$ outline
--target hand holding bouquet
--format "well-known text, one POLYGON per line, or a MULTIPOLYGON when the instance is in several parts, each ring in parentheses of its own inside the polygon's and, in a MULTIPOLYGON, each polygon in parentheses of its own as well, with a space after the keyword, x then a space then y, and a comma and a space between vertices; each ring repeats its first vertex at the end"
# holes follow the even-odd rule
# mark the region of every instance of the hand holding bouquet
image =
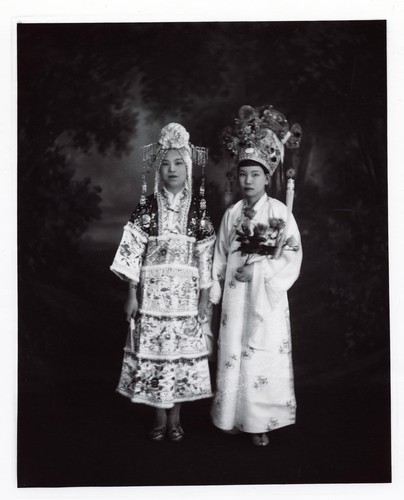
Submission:
POLYGON ((295 251, 299 248, 297 242, 293 236, 281 243, 283 239, 283 234, 286 224, 284 220, 279 218, 269 218, 267 225, 253 220, 255 212, 252 208, 247 208, 243 211, 245 216, 241 224, 240 229, 236 230, 237 237, 236 240, 240 242, 240 246, 236 251, 240 251, 242 255, 247 255, 246 266, 254 255, 267 256, 274 256, 279 245, 282 245, 282 250, 291 250, 295 251))

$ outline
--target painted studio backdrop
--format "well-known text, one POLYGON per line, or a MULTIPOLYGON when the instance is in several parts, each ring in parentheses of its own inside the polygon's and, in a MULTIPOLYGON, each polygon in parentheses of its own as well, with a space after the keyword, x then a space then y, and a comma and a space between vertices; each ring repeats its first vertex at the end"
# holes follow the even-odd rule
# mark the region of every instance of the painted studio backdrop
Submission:
MULTIPOLYGON (((48 486, 191 485, 200 484, 390 482, 390 420, 387 225, 386 92, 386 26, 384 21, 352 22, 165 23, 139 24, 20 24, 17 29, 18 85, 18 245, 19 305, 18 478, 20 487, 48 486), (227 205, 238 199, 237 185, 219 138, 242 104, 256 106, 273 103, 292 123, 299 122, 304 132, 299 155, 285 154, 285 166, 296 169, 294 213, 301 230, 304 254, 301 276, 290 292, 297 413, 297 424, 272 433, 270 447, 257 450, 244 436, 228 436, 213 427, 209 419, 209 399, 184 406, 182 419, 188 432, 183 443, 151 443, 146 436, 153 410, 130 402, 115 393, 120 372, 126 328, 123 312, 126 288, 109 270, 123 227, 138 202, 141 189, 141 146, 153 142, 162 126, 172 121, 184 124, 194 143, 210 147, 206 178, 208 207, 216 229, 227 205)), ((279 174, 270 187, 275 198, 285 201, 285 185, 279 174)), ((201 174, 195 169, 196 186, 201 174)))

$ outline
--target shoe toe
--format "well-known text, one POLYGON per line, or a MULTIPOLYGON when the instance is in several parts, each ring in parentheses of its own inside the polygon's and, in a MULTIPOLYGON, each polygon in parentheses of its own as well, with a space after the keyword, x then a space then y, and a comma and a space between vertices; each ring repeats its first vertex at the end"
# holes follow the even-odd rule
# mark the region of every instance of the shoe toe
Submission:
POLYGON ((267 434, 263 433, 264 434, 254 434, 252 437, 252 442, 255 446, 264 447, 268 445, 269 444, 269 440, 267 434))
POLYGON ((168 436, 170 440, 174 442, 178 442, 182 440, 184 436, 184 432, 181 426, 180 426, 172 428, 168 432, 168 436))
POLYGON ((160 427, 154 428, 150 431, 149 435, 150 439, 154 441, 160 441, 164 439, 166 428, 167 427, 164 426, 160 427))

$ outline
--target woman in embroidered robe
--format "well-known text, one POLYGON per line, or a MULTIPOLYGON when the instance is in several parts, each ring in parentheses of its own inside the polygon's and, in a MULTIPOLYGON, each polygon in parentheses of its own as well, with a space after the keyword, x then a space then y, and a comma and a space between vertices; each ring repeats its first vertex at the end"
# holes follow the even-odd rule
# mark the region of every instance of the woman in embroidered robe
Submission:
POLYGON ((117 390, 133 402, 147 404, 156 408, 155 421, 149 437, 159 442, 167 434, 171 441, 180 441, 183 437, 183 430, 180 424, 180 406, 182 402, 212 397, 208 363, 206 341, 202 333, 200 321, 207 314, 208 296, 211 280, 211 264, 215 237, 213 228, 206 211, 206 201, 192 196, 192 160, 197 161, 204 152, 203 148, 194 148, 189 142, 189 135, 180 124, 170 124, 162 129, 159 143, 146 147, 149 159, 156 169, 155 192, 141 202, 124 228, 123 236, 111 268, 120 278, 129 281, 128 298, 125 307, 127 318, 132 323, 125 348, 122 371, 117 390))
MULTIPOLYGON (((212 407, 212 421, 218 428, 231 433, 243 432, 251 433, 253 445, 266 446, 269 442, 267 432, 295 423, 296 404, 294 391, 290 324, 287 291, 299 276, 302 254, 299 231, 294 218, 283 203, 268 196, 265 189, 283 151, 282 142, 270 131, 262 142, 247 141, 246 147, 238 138, 237 164, 240 188, 244 198, 225 212, 217 238, 212 273, 211 302, 218 303, 223 291, 222 310, 219 339, 217 388, 212 407), (245 223, 254 227, 260 224, 268 225, 270 219, 287 221, 285 239, 290 245, 285 245, 279 258, 269 255, 250 254, 246 256, 239 251, 240 244, 236 231, 240 231, 245 223)), ((254 120, 260 121, 254 111, 254 120)))

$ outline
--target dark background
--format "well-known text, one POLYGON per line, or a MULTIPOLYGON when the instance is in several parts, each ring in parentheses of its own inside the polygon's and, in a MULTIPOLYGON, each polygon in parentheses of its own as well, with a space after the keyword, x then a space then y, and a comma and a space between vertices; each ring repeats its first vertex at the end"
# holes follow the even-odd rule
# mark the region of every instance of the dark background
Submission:
MULTIPOLYGON (((336 22, 121 24, 19 24, 17 32, 18 70, 18 215, 19 326, 18 479, 20 487, 205 484, 387 482, 391 480, 387 228, 386 89, 386 27, 384 21, 336 22), (303 127, 303 143, 298 155, 285 154, 285 169, 294 166, 297 172, 294 212, 302 234, 305 256, 300 279, 290 291, 296 395, 298 402, 297 424, 271 434, 271 445, 263 450, 253 447, 245 435, 227 437, 209 423, 209 400, 183 406, 183 416, 186 438, 182 444, 150 443, 146 437, 153 409, 132 404, 114 392, 120 371, 126 328, 121 311, 127 288, 109 270, 125 222, 139 199, 140 145, 155 141, 159 129, 170 121, 179 121, 190 131, 192 143, 210 148, 210 162, 207 174, 209 208, 216 226, 225 208, 224 189, 228 164, 221 151, 220 134, 224 126, 230 124, 242 104, 272 104, 286 114, 290 124, 298 121, 303 127)), ((279 173, 273 180, 272 194, 284 201, 284 187, 279 173)))

